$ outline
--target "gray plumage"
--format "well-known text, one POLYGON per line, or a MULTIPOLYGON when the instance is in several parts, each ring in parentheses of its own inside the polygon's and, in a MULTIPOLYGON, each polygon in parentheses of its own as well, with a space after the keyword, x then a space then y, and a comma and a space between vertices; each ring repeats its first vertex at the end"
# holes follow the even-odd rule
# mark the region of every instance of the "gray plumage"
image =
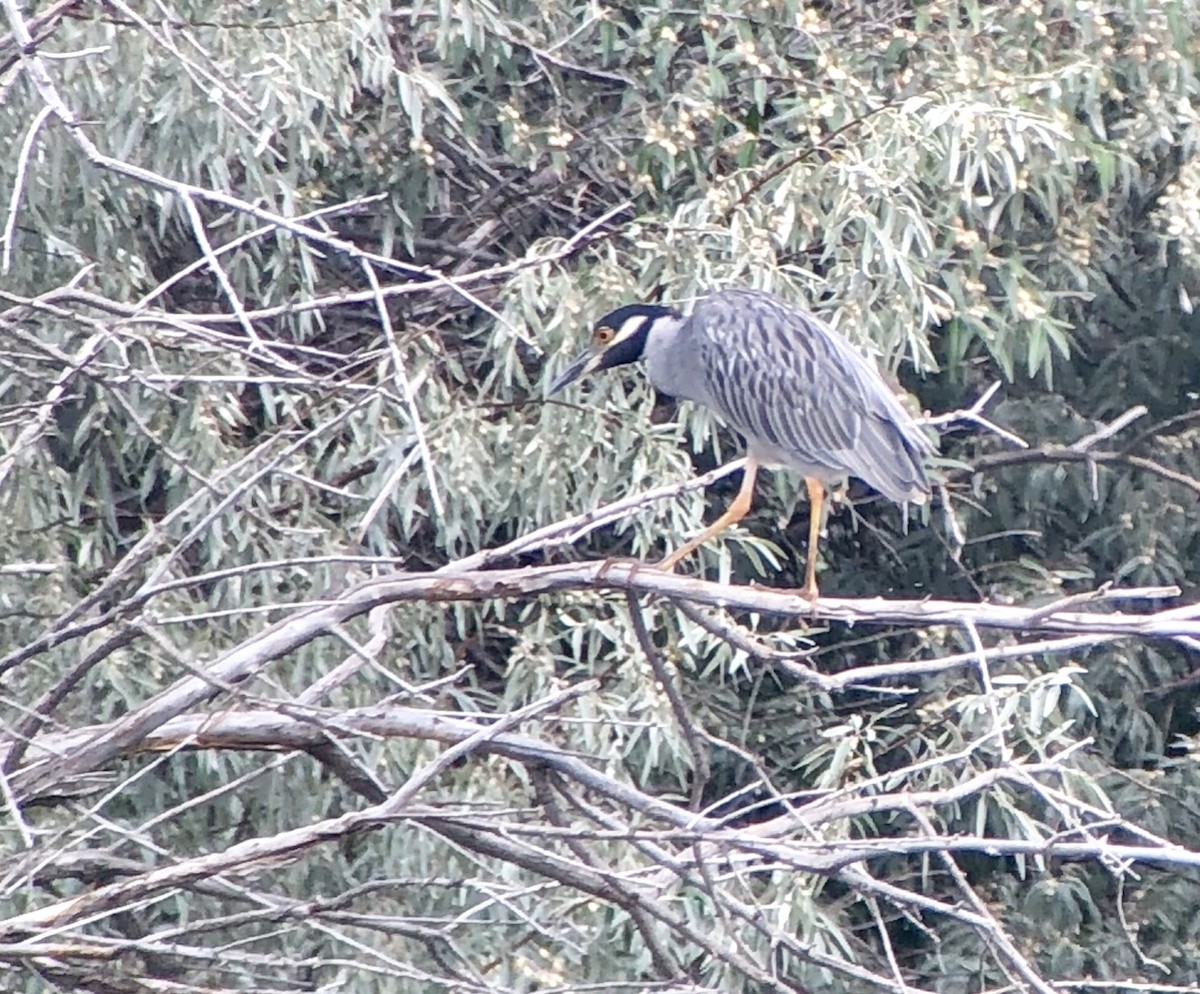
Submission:
POLYGON ((934 449, 870 363, 824 322, 770 294, 756 290, 740 289, 718 292, 700 300, 689 317, 663 316, 654 321, 644 346, 648 379, 663 392, 698 402, 711 409, 747 439, 748 453, 763 463, 788 466, 829 485, 853 475, 894 501, 921 501, 929 490, 924 462, 934 449))
POLYGON ((636 304, 619 308, 602 317, 593 332, 591 347, 570 364, 551 385, 551 395, 585 374, 645 359, 648 378, 660 391, 707 406, 747 439, 747 457, 742 485, 736 497, 719 519, 657 565, 671 570, 681 559, 747 514, 759 465, 781 465, 804 473, 811 503, 808 550, 802 596, 814 600, 819 596, 816 575, 818 542, 826 487, 853 475, 895 501, 923 501, 930 491, 924 463, 934 449, 873 366, 824 322, 770 294, 750 289, 720 291, 700 300, 688 317, 662 305, 636 304))

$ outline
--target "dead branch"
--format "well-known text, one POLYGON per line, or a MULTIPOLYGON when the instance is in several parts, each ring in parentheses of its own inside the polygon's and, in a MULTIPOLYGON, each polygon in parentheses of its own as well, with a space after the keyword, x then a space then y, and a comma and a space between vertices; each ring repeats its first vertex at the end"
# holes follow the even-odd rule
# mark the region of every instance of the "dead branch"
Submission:
MULTIPOLYGON (((439 742, 451 747, 439 757, 438 770, 465 754, 491 754, 549 769, 587 791, 669 827, 668 831, 620 828, 579 837, 673 840, 679 844, 707 843, 706 856, 736 848, 757 858, 788 858, 808 872, 823 872, 864 859, 902 852, 968 851, 996 855, 1090 858, 1112 855, 1129 861, 1180 866, 1200 866, 1200 854, 1146 833, 1139 833, 1148 844, 1114 844, 1094 839, 1081 842, 1059 837, 1043 840, 1009 840, 962 836, 951 838, 822 839, 816 833, 821 827, 868 814, 892 811, 921 811, 961 803, 1004 782, 1020 788, 1061 769, 1068 755, 1067 751, 1047 762, 1003 767, 982 772, 961 783, 937 790, 876 793, 869 782, 811 801, 794 811, 747 828, 727 829, 725 819, 707 816, 648 794, 623 781, 595 769, 586 758, 564 750, 538 737, 507 731, 532 709, 510 715, 457 718, 436 711, 396 706, 379 706, 346 710, 305 708, 302 715, 286 715, 274 710, 256 710, 215 715, 191 715, 175 719, 147 737, 134 752, 186 749, 303 750, 340 738, 412 738, 439 742)), ((57 752, 73 749, 95 731, 85 729, 43 738, 36 746, 57 752)), ((568 699, 595 690, 595 682, 587 682, 534 706, 532 712, 555 710, 568 699)), ((554 834, 544 826, 510 827, 517 834, 554 834)), ((404 806, 399 792, 385 802, 394 811, 404 806)), ((1107 812, 1091 810, 1092 819, 1108 818, 1107 812)), ((436 774, 425 768, 421 784, 436 774)), ((955 757, 939 757, 938 763, 952 762, 955 757)), ((416 788, 405 787, 406 797, 416 788)))
POLYGON ((116 882, 7 920, 2 934, 15 935, 103 913, 163 891, 233 870, 244 871, 250 866, 284 860, 304 849, 386 824, 409 806, 418 793, 453 763, 466 756, 493 737, 530 718, 552 711, 571 699, 596 688, 593 680, 584 682, 504 716, 492 724, 476 730, 412 774, 406 783, 381 803, 356 812, 235 845, 226 850, 161 867, 133 879, 116 882))
POLYGON ((1099 500, 1097 466, 1104 464, 1117 464, 1140 470, 1185 487, 1200 497, 1200 480, 1165 466, 1148 458, 1131 454, 1130 450, 1145 438, 1144 434, 1122 450, 1096 450, 1097 445, 1115 435, 1147 413, 1145 406, 1137 405, 1070 445, 1051 445, 985 454, 976 458, 972 472, 976 474, 1003 467, 1041 463, 1085 463, 1089 469, 1093 500, 1099 500))
MULTIPOLYGON (((267 711, 179 719, 147 738, 143 748, 306 748, 324 737, 395 735, 427 737, 452 746, 385 803, 339 818, 234 845, 225 851, 182 860, 168 867, 148 867, 129 862, 118 867, 120 881, 0 922, 0 940, 45 951, 51 948, 43 931, 147 901, 173 887, 192 886, 214 874, 236 870, 242 876, 292 856, 296 852, 401 818, 420 824, 480 854, 498 858, 637 913, 646 928, 652 920, 705 949, 709 944, 660 901, 660 889, 697 871, 687 852, 704 857, 706 868, 784 866, 801 873, 838 873, 853 887, 895 903, 955 916, 991 935, 998 927, 989 917, 874 879, 859 864, 903 854, 968 852, 993 857, 1024 855, 1041 863, 1055 859, 1093 859, 1116 865, 1137 863, 1185 868, 1200 867, 1200 853, 1169 844, 1113 844, 1103 838, 1000 839, 977 836, 938 836, 867 838, 822 837, 820 828, 868 811, 915 810, 961 802, 1005 779, 1017 783, 1040 773, 1053 773, 1055 762, 988 772, 950 789, 878 797, 864 784, 859 796, 832 803, 817 802, 751 830, 726 828, 722 820, 703 817, 592 770, 587 762, 539 739, 505 730, 523 714, 467 720, 409 708, 366 708, 348 712, 309 708, 302 719, 267 711), (668 825, 666 832, 647 825, 637 828, 604 815, 609 828, 598 832, 577 828, 561 818, 558 825, 511 823, 503 827, 412 805, 416 789, 463 756, 486 752, 553 770, 587 790, 668 825), (641 842, 667 874, 651 890, 598 864, 586 866, 530 844, 539 838, 641 842)), ((722 895, 723 911, 753 926, 761 917, 730 895, 722 895)), ((561 694, 522 712, 526 717, 553 709, 565 699, 561 694)), ((299 906, 254 912, 260 916, 303 913, 299 906)), ((799 946, 794 952, 824 963, 822 954, 799 946)), ((752 960, 735 955, 739 969, 750 969, 752 960)), ((861 970, 863 980, 880 986, 880 978, 861 970)), ((832 961, 829 966, 842 972, 849 966, 832 961)), ((99 953, 78 947, 80 958, 99 953)))
MULTIPOLYGON (((792 592, 721 584, 662 572, 634 563, 592 563, 505 570, 395 574, 358 585, 325 603, 302 609, 217 658, 201 673, 184 678, 97 735, 85 747, 61 757, 42 760, 15 772, 10 781, 18 797, 35 797, 61 781, 99 767, 142 741, 149 732, 308 642, 381 605, 418 601, 437 603, 525 598, 585 590, 647 593, 724 608, 856 624, 943 625, 1068 633, 1075 635, 1119 635, 1169 639, 1200 638, 1200 604, 1147 614, 1092 613, 1049 606, 1027 607, 951 601, 823 598, 813 603, 792 592)), ((1091 595, 1091 601, 1163 599, 1179 595, 1176 587, 1121 590, 1104 588, 1091 595)), ((1077 598, 1071 598, 1070 607, 1080 606, 1077 598)))
POLYGON ((1082 451, 1071 447, 1054 445, 1020 450, 1010 450, 982 455, 976 458, 973 468, 974 474, 1010 466, 1040 463, 1082 463, 1092 465, 1116 464, 1138 469, 1184 487, 1200 497, 1200 481, 1148 458, 1114 450, 1092 450, 1082 451))

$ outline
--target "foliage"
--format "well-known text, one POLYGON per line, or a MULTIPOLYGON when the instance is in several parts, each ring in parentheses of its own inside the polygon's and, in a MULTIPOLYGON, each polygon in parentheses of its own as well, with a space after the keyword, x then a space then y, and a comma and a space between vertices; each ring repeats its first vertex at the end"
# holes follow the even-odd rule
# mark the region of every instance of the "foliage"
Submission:
MULTIPOLYGON (((1198 984, 1196 871, 1054 856, 1046 842, 1200 845, 1194 639, 1101 639, 1067 646, 951 625, 823 625, 582 589, 517 597, 405 600, 330 624, 179 712, 215 723, 169 742, 137 739, 93 767, 70 732, 144 717, 157 696, 268 640, 361 580, 447 568, 589 509, 704 472, 738 455, 739 443, 702 410, 657 397, 638 375, 610 374, 545 403, 542 387, 603 311, 635 298, 689 302, 711 288, 750 283, 807 304, 892 369, 935 414, 967 408, 997 379, 1005 390, 985 415, 1031 445, 1022 451, 969 420, 941 424, 943 496, 905 532, 899 511, 859 491, 829 521, 822 589, 846 597, 919 596, 1037 605, 1105 584, 1197 588, 1200 358, 1192 301, 1200 295, 1200 172, 1195 3, 1075 0, 653 4, 450 2, 112 5, 10 5, 0 55, 4 243, 0 357, 0 665, 1 931, 18 915, 132 876, 355 812, 431 770, 411 809, 235 873, 214 873, 57 933, 92 953, 23 956, 24 930, 4 931, 6 989, 135 989, 174 978, 211 989, 518 990, 668 985, 727 990, 1046 990, 1049 983, 1198 984), (514 730, 582 757, 614 781, 756 838, 796 805, 821 844, 878 843, 870 861, 822 874, 785 863, 804 848, 729 852, 565 775, 486 748, 434 769, 450 739, 359 729, 330 745, 219 739, 219 716, 272 714, 331 729, 393 704, 453 716, 502 716, 575 691, 514 730), (857 684, 820 682, 871 666, 1014 648, 1029 650, 857 684), (1003 857, 900 844, 973 835, 1031 845, 1003 857), (26 797, 55 748, 84 765, 26 797), (1147 412, 1108 438, 1093 434, 1140 404, 1147 412), (703 851, 703 872, 662 873, 703 851)), ((806 522, 798 479, 771 474, 746 525, 700 552, 694 570, 722 582, 797 586, 806 522)), ((660 556, 718 512, 735 480, 639 509, 558 553, 550 543, 482 565, 538 568, 551 560, 660 556)))

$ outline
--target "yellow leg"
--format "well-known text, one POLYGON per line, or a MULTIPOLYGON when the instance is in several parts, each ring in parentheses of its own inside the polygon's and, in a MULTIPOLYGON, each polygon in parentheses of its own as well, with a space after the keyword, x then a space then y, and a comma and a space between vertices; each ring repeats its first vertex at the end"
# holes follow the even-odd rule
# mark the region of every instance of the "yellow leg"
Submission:
POLYGON ((725 529, 740 521, 748 512, 751 506, 753 492, 758 466, 757 462, 751 457, 747 457, 740 490, 727 510, 710 526, 698 536, 667 557, 657 566, 660 570, 672 571, 678 562, 725 529))
POLYGON ((819 595, 816 580, 816 565, 825 491, 823 485, 815 479, 806 478, 806 484, 810 501, 810 516, 805 583, 800 592, 807 599, 816 600, 819 595))

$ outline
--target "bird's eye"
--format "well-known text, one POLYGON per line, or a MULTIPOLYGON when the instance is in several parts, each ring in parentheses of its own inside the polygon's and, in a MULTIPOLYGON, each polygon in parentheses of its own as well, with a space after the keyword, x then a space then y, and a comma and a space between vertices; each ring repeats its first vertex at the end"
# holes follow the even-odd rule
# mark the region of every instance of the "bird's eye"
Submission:
POLYGON ((615 331, 610 327, 604 326, 597 329, 594 333, 595 342, 601 345, 607 345, 614 339, 615 331))

